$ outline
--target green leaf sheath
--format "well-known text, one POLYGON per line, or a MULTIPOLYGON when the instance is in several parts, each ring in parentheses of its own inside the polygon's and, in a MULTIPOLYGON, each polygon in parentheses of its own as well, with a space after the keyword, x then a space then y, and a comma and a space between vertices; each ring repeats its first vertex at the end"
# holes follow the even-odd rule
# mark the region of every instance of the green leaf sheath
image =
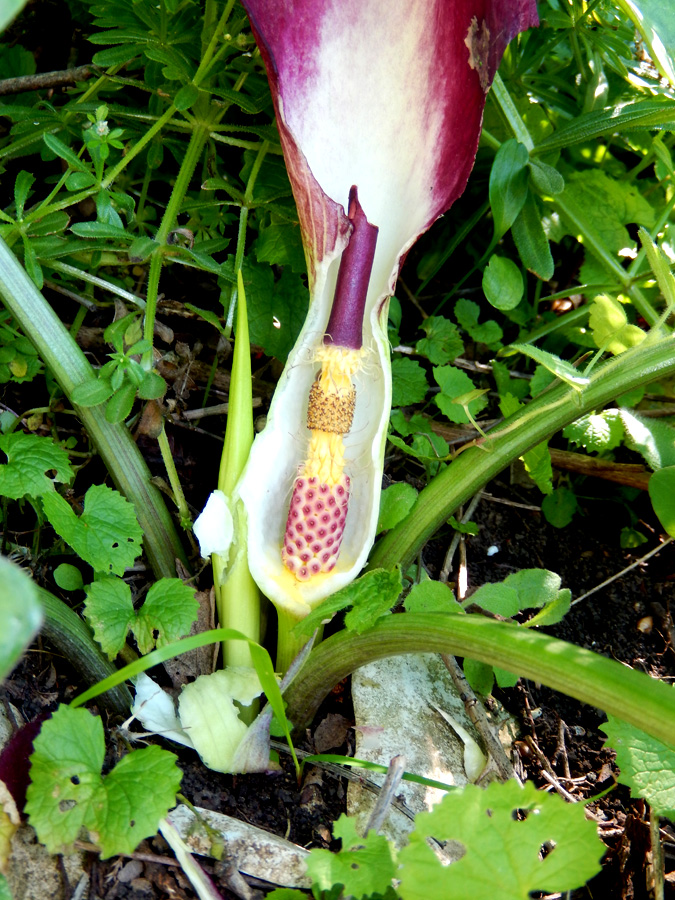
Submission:
POLYGON ((307 662, 285 693, 288 718, 299 731, 312 719, 320 703, 332 687, 356 669, 374 660, 403 653, 424 652, 449 653, 481 661, 541 683, 618 716, 658 739, 675 747, 675 693, 670 686, 583 648, 512 624, 492 621, 478 616, 407 613, 388 617, 363 634, 340 632, 327 639, 313 650, 307 662))
POLYGON ((392 568, 399 563, 404 568, 411 564, 425 543, 460 505, 465 502, 516 458, 586 413, 602 407, 616 397, 632 388, 675 373, 675 349, 673 337, 652 342, 648 339, 639 347, 623 353, 606 363, 592 375, 588 384, 579 391, 560 383, 540 396, 488 434, 488 441, 463 452, 422 491, 408 516, 380 540, 371 554, 369 568, 392 568))
MULTIPOLYGON (((147 465, 129 432, 124 426, 107 422, 102 407, 82 408, 74 404, 77 413, 101 456, 117 487, 133 503, 144 537, 144 546, 153 570, 158 577, 175 575, 175 559, 187 560, 171 517, 158 490, 152 483, 147 465)), ((96 379, 94 373, 86 358, 57 316, 38 291, 6 244, 0 238, 0 294, 6 306, 35 346, 47 366, 52 370, 68 398, 76 386, 96 379)))

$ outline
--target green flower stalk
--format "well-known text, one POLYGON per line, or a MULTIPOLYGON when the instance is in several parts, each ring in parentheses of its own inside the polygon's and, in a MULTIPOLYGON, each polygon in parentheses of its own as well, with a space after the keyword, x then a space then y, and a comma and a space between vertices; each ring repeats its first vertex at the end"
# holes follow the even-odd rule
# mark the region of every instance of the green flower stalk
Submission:
POLYGON ((244 0, 271 86, 283 149, 298 209, 308 267, 311 302, 307 320, 283 372, 263 431, 256 439, 238 489, 248 517, 248 556, 252 576, 281 613, 281 630, 356 577, 367 558, 375 536, 391 393, 387 313, 402 260, 419 235, 461 195, 472 167, 479 137, 485 96, 509 39, 537 21, 535 0, 343 0, 339 4, 325 0, 244 0))

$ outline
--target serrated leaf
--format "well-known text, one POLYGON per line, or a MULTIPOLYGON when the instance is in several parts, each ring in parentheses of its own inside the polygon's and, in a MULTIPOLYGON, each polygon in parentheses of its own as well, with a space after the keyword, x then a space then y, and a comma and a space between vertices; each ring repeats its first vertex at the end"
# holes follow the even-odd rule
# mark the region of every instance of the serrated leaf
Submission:
POLYGON ((84 499, 84 510, 79 519, 65 499, 54 491, 42 497, 45 512, 53 528, 72 548, 82 559, 89 563, 96 572, 120 575, 131 565, 140 553, 143 533, 138 524, 133 507, 121 494, 105 485, 94 485, 88 489, 84 499))
POLYGON ((163 578, 152 585, 132 627, 141 653, 146 654, 156 647, 160 647, 172 642, 187 634, 198 613, 199 604, 195 597, 195 588, 182 582, 179 578, 163 578))
POLYGON ((136 617, 130 589, 125 582, 114 576, 103 576, 86 587, 87 598, 84 605, 84 616, 94 632, 94 637, 111 660, 115 658, 123 647, 129 630, 136 617))
POLYGON ((394 527, 405 518, 414 504, 418 493, 412 485, 404 482, 391 485, 380 493, 380 509, 377 527, 377 533, 394 527))
POLYGON ((397 407, 413 405, 424 401, 428 388, 425 371, 419 362, 404 357, 395 359, 392 363, 392 406, 397 407))
POLYGON ((590 379, 579 372, 573 365, 546 351, 528 344, 513 343, 509 347, 534 360, 577 391, 582 391, 583 387, 589 383, 590 379))
POLYGON ((104 777, 101 772, 105 753, 103 726, 100 719, 83 709, 73 709, 62 705, 44 725, 34 743, 26 808, 31 824, 50 853, 68 852, 84 826, 100 847, 102 858, 133 852, 141 840, 156 833, 159 822, 174 804, 181 777, 174 755, 155 746, 131 751, 104 777))
POLYGON ((628 324, 626 312, 618 301, 606 295, 599 295, 594 298, 589 317, 589 325, 592 331, 594 341, 598 347, 617 355, 632 347, 639 345, 647 336, 638 326, 628 324))
MULTIPOLYGON (((301 278, 288 268, 284 270, 280 279, 276 283, 270 266, 259 266, 252 263, 248 256, 242 267, 242 275, 244 282, 249 318, 250 340, 252 344, 262 346, 266 353, 281 360, 285 360, 296 339, 306 315, 309 301, 308 291, 301 278)), ((232 272, 229 259, 226 271, 232 272)))
POLYGON ((632 796, 642 797, 650 804, 655 814, 675 818, 675 748, 648 735, 631 725, 609 714, 607 722, 599 727, 607 736, 606 744, 616 751, 616 761, 620 771, 618 777, 619 782, 630 787, 632 796))
POLYGON ((464 347, 456 326, 446 318, 442 316, 430 316, 422 322, 420 328, 425 331, 427 336, 417 341, 415 348, 416 352, 424 356, 435 365, 444 365, 452 361, 463 352, 464 347))
POLYGON ((306 270, 306 266, 299 225, 288 223, 274 223, 261 231, 255 245, 255 251, 258 261, 282 266, 289 265, 294 272, 302 275, 306 270))
POLYGON ((2 625, 0 632, 0 684, 10 672, 39 629, 43 619, 42 610, 35 584, 28 573, 4 557, 0 557, 0 621, 2 625))
POLYGON ((468 900, 493 895, 495 885, 499 886, 499 900, 528 900, 532 891, 559 892, 580 887, 598 872, 605 849, 598 837, 595 822, 586 820, 584 804, 568 804, 556 795, 539 791, 528 781, 522 787, 512 780, 504 783, 494 782, 484 789, 469 784, 460 792, 448 793, 431 812, 418 814, 409 845, 399 852, 401 882, 399 891, 403 900, 468 900), (432 836, 438 840, 458 840, 466 849, 465 854, 450 866, 444 867, 427 844, 425 839, 432 836), (544 844, 549 848, 545 856, 541 851, 544 844))
POLYGON ((401 571, 397 568, 393 571, 378 569, 367 572, 359 578, 324 601, 293 628, 296 636, 311 636, 315 629, 325 621, 329 621, 335 613, 348 607, 353 607, 349 624, 344 620, 347 627, 360 633, 373 625, 375 621, 392 608, 402 591, 401 571))
POLYGON ((620 445, 624 435, 624 430, 619 410, 611 409, 598 414, 592 413, 580 418, 563 429, 563 435, 573 443, 590 451, 608 451, 620 445))
MULTIPOLYGON (((445 366, 443 367, 434 367, 433 372, 434 378, 441 389, 441 393, 435 396, 434 401, 444 415, 451 421, 457 423, 469 423, 470 419, 462 405, 457 401, 474 391, 475 387, 467 374, 454 366, 445 366)), ((481 392, 481 395, 474 398, 467 404, 471 415, 475 417, 479 412, 487 406, 487 399, 481 392)))
POLYGON ((383 836, 372 830, 364 837, 356 832, 355 820, 342 814, 333 826, 334 837, 342 839, 342 849, 336 853, 323 849, 315 849, 311 851, 306 863, 308 873, 317 887, 322 891, 328 890, 338 883, 344 886, 344 895, 359 899, 374 894, 384 894, 391 886, 392 879, 396 874, 396 857, 393 845, 383 836))
POLYGON ((513 261, 505 257, 493 255, 484 271, 482 282, 483 291, 488 301, 493 307, 502 311, 512 310, 519 304, 523 296, 524 288, 522 276, 520 271, 513 261))
POLYGON ((464 613, 461 605, 456 601, 453 593, 449 586, 442 582, 427 580, 413 586, 404 601, 404 607, 407 612, 419 612, 428 613, 432 612, 451 613, 464 613))
POLYGON ((73 476, 67 452, 55 444, 51 438, 18 432, 0 436, 0 448, 7 456, 7 464, 0 464, 0 495, 17 500, 25 495, 39 497, 54 491, 54 482, 68 483, 73 476))

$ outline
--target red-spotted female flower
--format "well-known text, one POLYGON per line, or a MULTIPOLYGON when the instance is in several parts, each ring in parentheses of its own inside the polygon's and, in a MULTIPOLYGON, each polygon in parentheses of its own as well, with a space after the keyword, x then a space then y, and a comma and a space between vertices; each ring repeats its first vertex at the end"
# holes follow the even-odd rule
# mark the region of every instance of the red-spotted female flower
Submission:
POLYGON ((507 43, 520 31, 537 23, 535 0, 243 0, 269 77, 283 149, 298 209, 308 267, 311 302, 307 320, 280 380, 264 431, 257 437, 237 491, 247 509, 249 569, 263 592, 293 617, 299 617, 354 578, 364 564, 375 536, 391 392, 387 310, 402 260, 418 236, 462 194, 475 158, 486 94, 507 43))

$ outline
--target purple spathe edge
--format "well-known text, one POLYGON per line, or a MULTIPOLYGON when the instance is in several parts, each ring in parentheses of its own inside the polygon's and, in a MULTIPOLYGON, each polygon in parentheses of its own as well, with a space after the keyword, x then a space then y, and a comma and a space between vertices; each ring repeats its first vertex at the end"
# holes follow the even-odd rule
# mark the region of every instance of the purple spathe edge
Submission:
POLYGON ((324 337, 324 343, 356 350, 362 348, 363 332, 363 322, 370 278, 378 235, 378 228, 369 223, 358 198, 357 185, 350 188, 348 210, 348 219, 352 226, 349 242, 342 254, 330 316, 324 337))

